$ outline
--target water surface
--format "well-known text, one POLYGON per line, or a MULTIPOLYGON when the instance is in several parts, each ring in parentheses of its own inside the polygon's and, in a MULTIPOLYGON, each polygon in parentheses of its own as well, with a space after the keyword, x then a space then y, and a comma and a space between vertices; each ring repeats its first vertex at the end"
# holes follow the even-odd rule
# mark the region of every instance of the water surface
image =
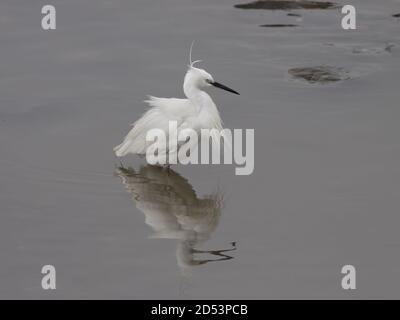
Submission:
POLYGON ((57 31, 40 30, 42 1, 3 0, 0 5, 0 220, 0 297, 29 299, 98 298, 398 298, 400 285, 399 194, 400 190, 399 99, 400 36, 398 19, 392 16, 399 12, 399 1, 356 0, 352 2, 358 9, 358 30, 342 31, 340 10, 292 10, 299 18, 281 10, 242 10, 233 6, 251 1, 200 1, 52 0, 57 10, 57 31), (134 174, 119 171, 112 149, 126 133, 130 124, 143 113, 146 95, 182 97, 182 85, 191 41, 195 39, 194 58, 204 60, 202 65, 218 80, 239 91, 240 97, 216 89, 211 91, 227 128, 255 128, 255 170, 252 176, 235 176, 233 166, 175 166, 173 176, 141 168, 142 160, 130 156, 123 160, 126 167, 133 166, 134 174), (343 68, 349 72, 350 79, 324 85, 292 79, 287 70, 322 65, 343 68), (341 266, 352 263, 357 269, 357 291, 347 292, 340 289, 341 266), (57 272, 57 290, 49 292, 41 290, 41 267, 46 264, 55 265, 57 272), (266 24, 297 24, 296 28, 260 28, 266 24), (159 213, 158 220, 150 219, 154 212, 159 213), (139 202, 133 195, 139 191, 139 202))

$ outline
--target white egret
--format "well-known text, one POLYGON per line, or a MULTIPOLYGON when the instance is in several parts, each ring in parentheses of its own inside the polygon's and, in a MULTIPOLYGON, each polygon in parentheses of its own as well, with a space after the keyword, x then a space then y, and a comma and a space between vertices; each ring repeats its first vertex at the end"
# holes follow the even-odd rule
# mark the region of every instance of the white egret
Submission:
MULTIPOLYGON (((199 134, 201 129, 216 129, 220 131, 223 129, 221 117, 215 104, 209 95, 204 90, 208 87, 213 86, 239 95, 239 93, 220 83, 216 82, 210 74, 203 69, 194 67, 194 64, 201 60, 191 61, 193 42, 190 48, 190 63, 184 79, 183 89, 186 99, 170 98, 160 98, 151 96, 145 101, 151 107, 142 117, 132 124, 133 128, 129 132, 124 139, 122 143, 115 147, 114 151, 117 157, 121 157, 130 153, 142 155, 146 154, 146 150, 153 142, 146 141, 146 135, 149 130, 154 129, 160 129, 164 131, 167 139, 169 138, 168 131, 170 121, 176 121, 177 125, 177 136, 181 130, 189 128, 194 130, 199 134)), ((163 153, 170 154, 178 151, 179 145, 173 150, 158 150, 163 153)))

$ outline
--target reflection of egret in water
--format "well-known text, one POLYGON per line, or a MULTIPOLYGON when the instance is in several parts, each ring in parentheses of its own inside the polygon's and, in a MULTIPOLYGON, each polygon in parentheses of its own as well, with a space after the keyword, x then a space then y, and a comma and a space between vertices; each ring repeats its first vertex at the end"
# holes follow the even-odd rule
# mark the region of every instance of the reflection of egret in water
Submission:
POLYGON ((205 264, 209 262, 228 260, 234 258, 225 253, 237 249, 234 242, 231 248, 222 250, 201 250, 195 249, 196 245, 209 239, 211 234, 216 228, 221 214, 222 196, 218 192, 202 198, 198 198, 192 186, 186 179, 171 169, 167 170, 161 167, 148 165, 141 167, 138 172, 131 168, 118 167, 116 174, 120 177, 127 190, 131 193, 138 209, 145 214, 145 221, 155 232, 152 238, 179 239, 176 254, 178 266, 184 271, 193 266, 205 264), (202 259, 199 254, 207 254, 213 256, 207 259, 202 259))

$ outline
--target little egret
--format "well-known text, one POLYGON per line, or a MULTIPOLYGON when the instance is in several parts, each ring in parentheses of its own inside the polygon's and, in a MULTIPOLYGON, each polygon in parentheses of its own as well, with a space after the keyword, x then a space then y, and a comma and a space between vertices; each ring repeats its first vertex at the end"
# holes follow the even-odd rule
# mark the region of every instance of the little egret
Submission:
MULTIPOLYGON (((199 133, 201 129, 216 129, 220 131, 223 129, 222 122, 217 108, 210 96, 204 90, 208 87, 213 86, 239 95, 238 92, 220 83, 216 82, 210 74, 203 69, 194 67, 194 64, 202 60, 191 61, 193 42, 190 49, 188 69, 184 79, 183 89, 186 99, 170 98, 161 98, 150 96, 145 102, 151 107, 142 117, 132 124, 133 128, 129 132, 124 139, 122 143, 115 147, 114 151, 117 157, 121 157, 130 153, 134 154, 145 155, 148 147, 153 143, 146 140, 146 135, 149 130, 154 129, 160 129, 165 132, 167 140, 169 136, 168 131, 170 121, 176 121, 177 127, 177 134, 184 129, 192 129, 199 133)), ((167 154, 178 151, 178 144, 174 150, 160 150, 158 151, 167 154)))

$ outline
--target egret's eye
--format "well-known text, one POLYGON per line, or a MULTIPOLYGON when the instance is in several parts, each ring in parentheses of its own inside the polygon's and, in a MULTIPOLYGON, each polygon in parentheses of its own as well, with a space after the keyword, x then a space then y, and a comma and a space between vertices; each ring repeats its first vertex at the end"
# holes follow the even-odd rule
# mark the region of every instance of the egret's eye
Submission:
POLYGON ((212 83, 212 80, 210 79, 206 79, 205 81, 210 84, 212 83))

